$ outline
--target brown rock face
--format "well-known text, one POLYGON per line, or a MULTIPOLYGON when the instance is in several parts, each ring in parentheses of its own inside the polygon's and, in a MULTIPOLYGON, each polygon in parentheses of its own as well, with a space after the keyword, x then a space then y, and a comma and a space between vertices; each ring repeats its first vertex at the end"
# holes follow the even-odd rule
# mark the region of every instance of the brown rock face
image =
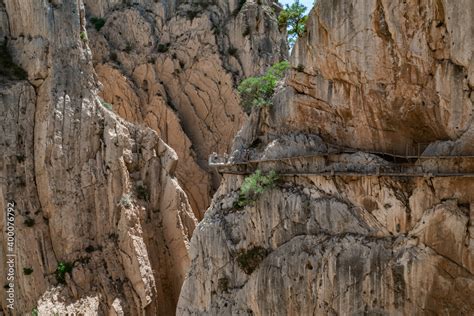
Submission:
POLYGON ((202 217, 219 182, 217 174, 210 176, 206 158, 213 152, 228 152, 233 137, 242 123, 242 112, 234 86, 236 82, 245 76, 253 75, 287 56, 286 44, 277 26, 276 17, 270 6, 271 1, 262 1, 258 4, 250 0, 243 4, 238 1, 193 1, 171 2, 143 1, 139 3, 129 4, 95 1, 85 1, 88 20, 88 31, 91 39, 95 68, 103 87, 101 94, 105 100, 113 104, 118 114, 127 120, 145 125, 155 130, 178 154, 177 176, 189 197, 197 219, 202 217), (99 17, 104 24, 101 28, 95 27, 99 17))
MULTIPOLYGON (((276 25, 275 15, 266 0, 238 5, 237 1, 196 2, 192 1, 144 1, 132 4, 128 1, 34 0, 0 0, 1 69, 0 74, 0 209, 5 210, 14 203, 16 226, 15 305, 17 314, 26 314, 37 308, 40 315, 64 314, 105 315, 174 315, 181 286, 189 263, 188 242, 199 219, 209 204, 212 185, 206 162, 210 151, 226 151, 243 117, 234 87, 239 78, 253 74, 287 55, 285 42, 276 25)), ((9 252, 6 235, 1 233, 0 273, 5 276, 9 265, 3 260, 9 252)), ((8 313, 6 288, 0 295, 2 312, 8 313)), ((1 224, 5 225, 7 218, 2 210, 1 224)))
MULTIPOLYGON (((243 176, 226 175, 204 219, 198 226, 191 242, 191 267, 182 289, 177 312, 182 315, 436 315, 469 315, 474 313, 474 246, 472 217, 474 213, 474 177, 411 176, 367 176, 361 170, 368 164, 383 166, 401 166, 392 156, 359 152, 341 155, 354 169, 344 174, 312 175, 300 174, 310 167, 304 157, 292 163, 288 160, 258 164, 258 168, 270 170, 276 166, 290 167, 300 173, 280 177, 280 181, 245 208, 236 207, 243 176)), ((320 0, 310 14, 306 33, 295 46, 291 61, 293 67, 286 80, 287 85, 276 94, 272 108, 253 113, 236 138, 234 149, 245 147, 252 157, 271 159, 327 152, 327 142, 363 149, 414 155, 474 154, 472 113, 473 91, 473 25, 474 3, 470 1, 448 1, 320 0)), ((461 173, 472 167, 472 158, 451 158, 441 162, 442 166, 461 173)), ((404 157, 406 165, 422 167, 434 162, 428 160, 404 157)), ((238 152, 231 158, 238 159, 238 152)))
POLYGON ((411 1, 402 2, 378 0, 356 1, 323 1, 311 12, 306 34, 296 45, 292 61, 295 67, 301 65, 300 69, 291 73, 288 83, 291 88, 289 106, 282 120, 289 130, 305 130, 320 134, 329 141, 360 148, 387 150, 399 152, 414 151, 418 144, 425 146, 434 141, 455 141, 462 138, 462 142, 444 149, 448 152, 474 151, 472 137, 472 92, 474 72, 472 54, 474 47, 472 14, 474 7, 473 1, 445 1, 437 0, 417 2, 411 1))
MULTIPOLYGON (((5 211, 12 202, 15 210, 15 313, 28 314, 35 306, 42 315, 71 313, 120 315, 173 313, 179 289, 188 263, 187 244, 197 222, 186 197, 175 176, 177 155, 152 129, 139 128, 122 120, 101 106, 97 96, 97 87, 84 27, 84 9, 79 1, 1 1, 1 25, 8 25, 1 30, 8 36, 8 50, 14 61, 26 70, 28 80, 20 80, 19 76, 2 76, 0 91, 0 128, 1 132, 0 181, 0 208, 5 211), (72 271, 61 278, 56 271, 61 261, 72 265, 72 271), (165 272, 162 267, 174 267, 165 272)), ((2 233, 0 274, 6 275, 7 236, 2 233)), ((8 313, 6 288, 0 294, 2 311, 8 313)), ((1 223, 4 228, 6 217, 2 210, 1 223)))

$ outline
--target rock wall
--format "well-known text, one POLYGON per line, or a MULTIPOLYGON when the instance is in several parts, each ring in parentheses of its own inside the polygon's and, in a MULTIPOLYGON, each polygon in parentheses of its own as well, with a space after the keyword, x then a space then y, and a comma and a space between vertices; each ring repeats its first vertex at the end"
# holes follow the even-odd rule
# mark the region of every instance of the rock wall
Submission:
MULTIPOLYGON (((0 94, 0 208, 5 211, 8 203, 13 202, 16 212, 15 314, 28 314, 35 308, 43 315, 74 313, 119 315, 158 314, 173 314, 188 263, 188 242, 197 223, 187 198, 176 177, 177 154, 153 130, 128 123, 102 106, 97 95, 99 90, 86 34, 84 5, 79 1, 1 0, 1 31, 7 35, 7 51, 2 53, 2 67, 6 65, 15 71, 2 71, 0 94), (72 264, 72 273, 66 273, 62 283, 56 272, 60 262, 72 264), (19 71, 18 64, 27 72, 19 71)), ((6 235, 2 233, 0 275, 5 276, 8 268, 6 260, 7 246, 6 235)), ((8 285, 0 293, 1 311, 9 315, 6 298, 8 285)), ((0 223, 4 228, 6 212, 2 210, 0 223)))
MULTIPOLYGON (((226 175, 203 221, 199 224, 191 241, 191 266, 182 289, 178 305, 179 315, 353 315, 424 315, 445 314, 468 315, 474 313, 474 246, 472 218, 474 213, 474 179, 470 177, 385 177, 348 175, 326 176, 296 175, 281 177, 274 187, 261 195, 254 203, 241 209, 235 206, 244 176, 226 175)), ((318 152, 327 148, 325 142, 361 149, 415 155, 473 154, 472 124, 473 78, 473 1, 448 1, 320 0, 311 12, 305 35, 297 43, 291 57, 292 67, 283 86, 275 96, 272 108, 253 112, 235 139, 234 149, 247 148, 252 157, 276 158, 318 152)), ((391 164, 387 156, 364 153, 370 163, 391 164)), ((357 153, 345 158, 357 164, 362 154, 357 153)), ((454 161, 450 168, 462 170, 454 161)), ((232 158, 239 159, 237 151, 232 158)))
POLYGON ((285 107, 286 115, 279 115, 288 130, 303 129, 320 134, 328 141, 365 149, 378 149, 394 151, 401 153, 438 141, 448 141, 449 146, 442 146, 445 153, 474 152, 472 137, 474 66, 472 54, 474 45, 472 13, 474 9, 474 3, 468 0, 456 1, 431 0, 418 2, 408 1, 363 0, 355 2, 343 1, 322 1, 312 12, 307 27, 307 34, 297 43, 291 61, 298 70, 291 73, 288 84, 292 88, 288 95, 290 106, 285 107))
MULTIPOLYGON (((36 308, 41 314, 173 315, 189 261, 188 244, 197 222, 201 218, 220 179, 207 168, 207 156, 213 151, 226 152, 243 118, 234 85, 243 77, 254 74, 287 56, 286 40, 277 28, 274 1, 164 1, 0 0, 0 131, 0 208, 4 210, 13 202, 16 212, 15 314, 27 314, 36 308), (62 278, 57 271, 62 262, 73 269, 62 278)), ((8 251, 6 235, 1 236, 0 258, 5 258, 8 251)), ((2 312, 9 314, 6 304, 8 285, 0 295, 2 312)), ((6 275, 8 267, 6 260, 1 262, 0 274, 6 275)), ((6 218, 2 211, 1 222, 5 226, 6 218)))
POLYGON ((367 178, 340 177, 332 179, 320 177, 284 177, 278 186, 261 196, 255 205, 239 210, 232 207, 242 180, 229 175, 214 199, 213 204, 193 237, 191 244, 191 269, 183 286, 178 307, 178 314, 251 315, 414 314, 437 314, 442 311, 448 314, 470 314, 474 309, 472 298, 474 291, 474 242, 469 214, 472 205, 474 184, 472 180, 447 180, 429 179, 409 180, 371 177, 367 178))
POLYGON ((177 153, 179 157, 177 176, 189 197, 196 216, 199 220, 209 205, 211 196, 219 184, 218 174, 212 174, 207 165, 208 156, 213 152, 228 152, 233 137, 241 125, 243 116, 234 85, 244 77, 257 74, 274 63, 286 58, 287 54, 286 41, 278 29, 276 18, 272 5, 273 1, 211 1, 86 1, 87 24, 96 72, 103 85, 101 95, 103 99, 112 104, 119 115, 127 120, 145 125, 155 130, 177 153), (103 27, 96 27, 97 19, 102 19, 103 27))

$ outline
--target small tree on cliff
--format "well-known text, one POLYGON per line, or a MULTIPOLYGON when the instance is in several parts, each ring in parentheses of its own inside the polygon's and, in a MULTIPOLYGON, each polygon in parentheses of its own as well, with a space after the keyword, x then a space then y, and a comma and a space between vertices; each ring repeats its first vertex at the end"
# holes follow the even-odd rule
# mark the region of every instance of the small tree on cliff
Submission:
POLYGON ((246 177, 240 189, 238 200, 234 203, 234 207, 238 208, 242 208, 256 201, 260 195, 269 189, 271 189, 279 178, 276 172, 272 170, 267 174, 263 174, 261 170, 257 170, 256 172, 246 177))
POLYGON ((305 31, 305 25, 307 20, 307 16, 305 13, 307 8, 298 1, 300 0, 296 0, 295 2, 290 5, 287 4, 285 8, 281 12, 278 18, 279 25, 280 29, 286 28, 288 33, 288 40, 290 47, 293 47, 298 37, 302 35, 305 31))
POLYGON ((289 66, 288 61, 282 61, 271 66, 264 75, 256 77, 250 77, 242 81, 238 87, 241 98, 241 104, 245 111, 248 112, 254 107, 269 106, 278 81, 284 77, 285 73, 289 66))

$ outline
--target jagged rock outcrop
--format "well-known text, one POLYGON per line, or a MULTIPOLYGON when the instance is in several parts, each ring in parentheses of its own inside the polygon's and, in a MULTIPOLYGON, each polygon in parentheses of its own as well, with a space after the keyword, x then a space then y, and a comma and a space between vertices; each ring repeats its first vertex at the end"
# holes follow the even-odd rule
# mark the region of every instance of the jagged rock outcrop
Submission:
MULTIPOLYGON (((173 314, 188 262, 188 243, 197 222, 186 196, 175 176, 177 154, 152 129, 139 127, 123 120, 100 104, 98 97, 98 82, 93 69, 91 52, 87 44, 84 7, 80 1, 1 0, 1 32, 7 36, 7 51, 11 56, 2 55, 2 67, 7 64, 12 71, 1 70, 0 103, 0 209, 7 210, 7 203, 15 204, 15 314, 28 314, 36 307, 40 315, 64 314, 69 313, 122 315, 155 314, 173 314), (57 273, 60 262, 73 270, 69 273, 57 273)), ((5 276, 8 268, 5 258, 8 251, 6 235, 2 233, 0 273, 5 276)), ((8 285, 0 294, 2 312, 10 314, 6 300, 8 285)), ((6 217, 2 210, 1 223, 4 228, 6 217)))
POLYGON ((200 219, 209 205, 211 195, 217 187, 219 178, 207 168, 207 158, 213 152, 228 152, 233 137, 240 127, 243 115, 235 88, 235 83, 244 77, 257 74, 270 65, 287 57, 286 41, 278 29, 273 1, 147 1, 133 2, 95 1, 85 0, 87 23, 96 72, 103 85, 101 94, 105 101, 112 103, 116 112, 129 121, 143 124, 155 130, 177 153, 179 157, 177 176, 189 197, 196 216, 200 219))
MULTIPOLYGON (((273 188, 262 194, 253 204, 241 208, 236 204, 244 176, 226 175, 204 219, 199 225, 191 241, 191 267, 184 284, 178 305, 179 315, 428 315, 437 314, 468 315, 474 313, 474 244, 472 219, 474 212, 474 177, 400 176, 366 176, 360 175, 283 175, 273 188)), ((275 95, 273 107, 253 113, 236 138, 233 150, 244 149, 252 158, 275 158, 327 151, 329 143, 368 150, 415 155, 474 154, 472 137, 473 67, 473 1, 451 1, 319 0, 317 6, 311 11, 306 33, 297 43, 291 58, 292 67, 286 79, 286 86, 275 95)), ((394 164, 393 156, 355 153, 344 155, 348 162, 359 163, 362 156, 373 164, 394 164)), ((463 157, 442 163, 462 174, 463 157)), ((420 166, 424 162, 401 158, 402 162, 420 166)), ((231 159, 242 159, 236 151, 231 159)), ((472 160, 464 165, 472 167, 472 160)))

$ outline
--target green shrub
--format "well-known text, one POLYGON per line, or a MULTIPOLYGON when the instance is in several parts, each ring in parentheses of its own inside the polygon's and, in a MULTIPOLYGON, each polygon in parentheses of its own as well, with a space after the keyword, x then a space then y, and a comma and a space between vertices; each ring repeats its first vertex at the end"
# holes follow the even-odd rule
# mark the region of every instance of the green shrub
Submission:
POLYGON ((267 190, 273 187, 275 183, 278 179, 278 176, 275 171, 271 171, 268 175, 264 175, 260 170, 258 170, 250 176, 246 177, 240 189, 239 198, 234 204, 235 207, 240 208, 244 207, 252 203, 257 200, 259 196, 267 190))
POLYGON ((198 11, 192 10, 188 10, 186 13, 187 18, 192 21, 198 14, 198 11))
POLYGON ((228 49, 228 53, 229 55, 237 57, 238 55, 238 49, 234 47, 229 47, 228 49))
POLYGON ((33 227, 35 224, 35 220, 33 218, 29 217, 28 217, 24 220, 24 224, 28 227, 33 227))
POLYGON ((158 44, 157 49, 158 52, 160 53, 164 53, 168 51, 169 49, 170 44, 168 43, 164 44, 158 44))
POLYGON ((264 192, 269 188, 273 187, 274 184, 278 177, 275 171, 271 171, 268 175, 263 175, 261 171, 257 169, 257 171, 245 179, 240 191, 243 194, 248 196, 251 195, 258 195, 264 192))
POLYGON ((147 187, 143 185, 138 185, 137 184, 136 189, 137 198, 142 200, 147 201, 149 200, 149 193, 147 187))
MULTIPOLYGON (((10 54, 8 50, 6 42, 0 44, 0 77, 5 77, 9 79, 16 80, 23 80, 27 79, 28 75, 23 69, 14 63, 10 54)), ((0 82, 2 81, 0 78, 0 82)))
POLYGON ((241 251, 237 257, 237 262, 239 266, 245 273, 250 275, 258 266, 268 254, 268 251, 264 248, 258 246, 246 251, 241 251))
POLYGON ((25 155, 21 154, 17 154, 19 155, 16 155, 17 161, 20 163, 24 162, 26 158, 25 155))
POLYGON ((133 50, 133 45, 131 43, 127 43, 125 49, 124 47, 124 52, 129 53, 133 50))
POLYGON ((39 314, 39 313, 37 308, 33 308, 31 312, 31 316, 38 316, 39 314))
POLYGON ((25 267, 27 268, 23 268, 23 271, 25 275, 31 275, 33 273, 33 269, 30 267, 25 267))
POLYGON ((288 61, 282 61, 269 68, 264 75, 256 77, 250 77, 244 80, 239 84, 238 88, 241 98, 241 104, 245 111, 249 112, 254 107, 270 106, 271 102, 277 82, 283 78, 287 69, 288 69, 289 65, 288 61))
POLYGON ((228 292, 229 286, 229 279, 227 277, 223 277, 218 279, 218 290, 221 292, 228 292))
POLYGON ((127 194, 122 196, 119 202, 119 206, 120 205, 128 209, 129 208, 132 206, 131 199, 129 194, 127 194))
POLYGON ((113 111, 113 107, 112 104, 109 103, 104 101, 105 100, 100 99, 100 102, 102 106, 111 111, 113 111))
POLYGON ((67 262, 60 261, 58 264, 55 275, 56 275, 56 281, 57 279, 58 283, 65 284, 65 277, 66 273, 71 273, 73 269, 73 265, 71 263, 67 262))
POLYGON ((80 33, 80 39, 84 42, 86 42, 88 40, 87 33, 83 31, 80 33))
POLYGON ((97 31, 101 31, 99 30, 104 26, 106 21, 105 20, 104 18, 96 17, 92 17, 90 20, 91 22, 94 26, 97 31))

